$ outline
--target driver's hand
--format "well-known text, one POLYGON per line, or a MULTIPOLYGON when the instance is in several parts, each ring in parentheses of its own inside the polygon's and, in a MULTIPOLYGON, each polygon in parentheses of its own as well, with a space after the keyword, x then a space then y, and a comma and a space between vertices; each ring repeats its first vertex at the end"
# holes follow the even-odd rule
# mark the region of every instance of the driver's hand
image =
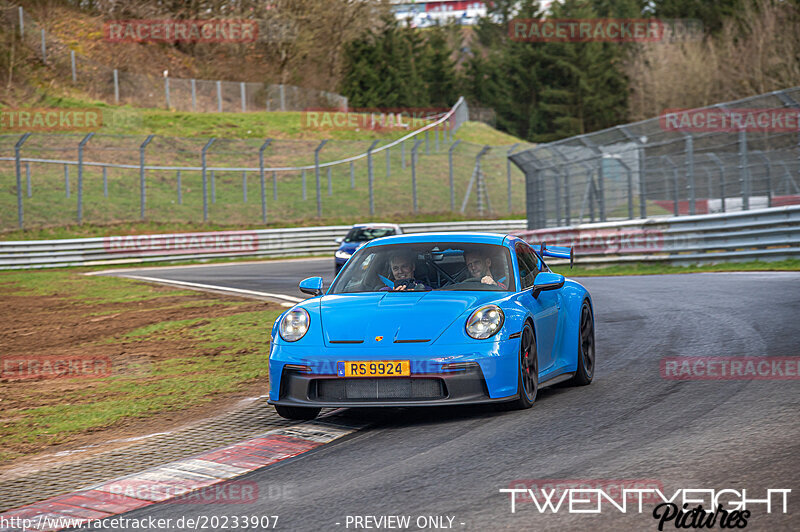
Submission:
POLYGON ((495 285, 497 284, 491 276, 487 275, 480 279, 482 284, 495 285))
POLYGON ((406 290, 406 286, 408 285, 402 284, 404 285, 400 285, 394 288, 395 291, 402 291, 406 290))

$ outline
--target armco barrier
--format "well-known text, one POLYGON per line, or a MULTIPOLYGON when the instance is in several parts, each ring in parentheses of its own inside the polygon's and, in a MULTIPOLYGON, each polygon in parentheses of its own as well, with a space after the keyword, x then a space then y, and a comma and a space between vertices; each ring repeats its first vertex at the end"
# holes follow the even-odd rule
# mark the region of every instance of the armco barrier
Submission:
MULTIPOLYGON (((731 213, 659 218, 609 223, 604 223, 513 232, 529 242, 575 247, 576 261, 584 265, 605 265, 617 263, 655 261, 678 265, 697 263, 751 260, 776 260, 800 257, 800 205, 731 213)), ((564 261, 552 261, 557 264, 564 261)))
MULTIPOLYGON (((599 265, 643 261, 657 261, 678 264, 743 260, 776 260, 800 256, 800 205, 733 213, 659 218, 525 231, 525 220, 480 221, 402 224, 405 233, 441 231, 465 231, 513 233, 533 243, 573 246, 580 265, 599 265)), ((14 269, 101 265, 206 259, 225 257, 265 257, 311 255, 331 255, 336 248, 334 240, 346 234, 350 226, 336 226, 156 235, 138 235, 40 241, 0 241, 0 269, 14 269)))
MULTIPOLYGON (((336 248, 335 238, 345 236, 350 226, 333 226, 175 234, 155 235, 136 235, 38 241, 0 241, 0 269, 17 269, 100 265, 206 259, 225 257, 262 257, 312 255, 332 255, 336 248)), ((526 220, 501 220, 497 221, 480 221, 402 224, 403 231, 409 233, 440 231, 475 231, 507 233, 525 228, 526 220)))

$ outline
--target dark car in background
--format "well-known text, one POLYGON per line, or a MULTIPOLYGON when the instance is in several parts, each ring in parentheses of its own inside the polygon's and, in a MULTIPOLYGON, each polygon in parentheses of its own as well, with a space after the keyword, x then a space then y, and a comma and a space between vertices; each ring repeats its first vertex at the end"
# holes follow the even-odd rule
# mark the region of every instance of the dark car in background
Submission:
POLYGON ((362 245, 366 242, 382 237, 403 234, 403 232, 399 225, 395 224, 379 223, 354 224, 350 230, 344 238, 337 238, 335 242, 341 245, 335 253, 335 273, 337 274, 353 253, 362 245))

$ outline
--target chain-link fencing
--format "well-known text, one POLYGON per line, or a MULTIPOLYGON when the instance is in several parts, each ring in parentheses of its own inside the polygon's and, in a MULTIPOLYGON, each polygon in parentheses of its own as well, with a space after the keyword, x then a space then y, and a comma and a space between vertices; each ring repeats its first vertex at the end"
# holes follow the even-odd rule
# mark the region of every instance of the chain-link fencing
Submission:
POLYGON ((510 152, 526 146, 482 146, 453 138, 470 113, 462 98, 450 111, 400 138, 392 140, 300 140, 189 138, 114 135, 98 133, 0 135, 0 177, 4 194, 0 195, 0 226, 3 230, 82 223, 112 223, 144 220, 162 222, 211 222, 228 224, 299 223, 309 219, 336 220, 358 216, 380 216, 386 219, 411 213, 456 213, 475 218, 522 216, 525 210, 524 174, 507 159, 510 152))
POLYGON ((668 110, 660 117, 537 146, 513 155, 512 160, 526 173, 528 225, 530 229, 572 225, 587 222, 641 218, 663 215, 704 214, 797 204, 800 200, 800 88, 792 88, 697 110, 668 110))
POLYGON ((43 63, 53 70, 65 81, 94 98, 115 104, 128 104, 139 107, 174 109, 180 111, 213 112, 284 111, 294 111, 320 107, 347 110, 347 97, 331 92, 283 84, 191 79, 169 77, 168 72, 163 76, 154 76, 116 69, 96 62, 79 53, 72 47, 55 36, 26 13, 22 7, 0 3, 0 21, 13 35, 17 35, 29 49, 34 50, 43 63))

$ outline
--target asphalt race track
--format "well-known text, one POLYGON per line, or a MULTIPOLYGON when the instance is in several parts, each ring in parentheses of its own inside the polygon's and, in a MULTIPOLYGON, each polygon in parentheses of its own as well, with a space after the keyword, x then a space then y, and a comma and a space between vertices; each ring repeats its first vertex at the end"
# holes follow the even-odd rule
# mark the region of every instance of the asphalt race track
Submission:
MULTIPOLYGON (((669 356, 800 356, 800 272, 779 272, 592 278, 581 279, 594 296, 598 363, 594 384, 587 387, 544 389, 531 410, 500 413, 489 407, 434 409, 349 410, 347 415, 375 420, 374 425, 349 437, 238 479, 258 483, 258 502, 247 504, 159 504, 124 514, 125 518, 195 518, 201 516, 279 516, 277 530, 339 530, 390 529, 395 522, 355 521, 355 517, 410 516, 409 530, 658 530, 652 504, 645 503, 642 514, 633 504, 625 514, 607 504, 599 514, 570 514, 566 508, 540 513, 530 500, 519 499, 512 514, 509 494, 498 491, 522 483, 542 485, 544 481, 572 480, 595 488, 631 480, 659 484, 667 497, 682 489, 746 489, 748 499, 765 499, 767 489, 791 489, 785 514, 776 495, 769 515, 764 504, 751 504, 747 530, 800 530, 800 380, 667 380, 660 373, 660 359, 669 356)), ((331 282, 333 259, 142 270, 139 275, 297 295, 297 281, 310 275, 322 275, 331 282)), ((676 530, 674 522, 667 522, 663 530, 676 530)))

